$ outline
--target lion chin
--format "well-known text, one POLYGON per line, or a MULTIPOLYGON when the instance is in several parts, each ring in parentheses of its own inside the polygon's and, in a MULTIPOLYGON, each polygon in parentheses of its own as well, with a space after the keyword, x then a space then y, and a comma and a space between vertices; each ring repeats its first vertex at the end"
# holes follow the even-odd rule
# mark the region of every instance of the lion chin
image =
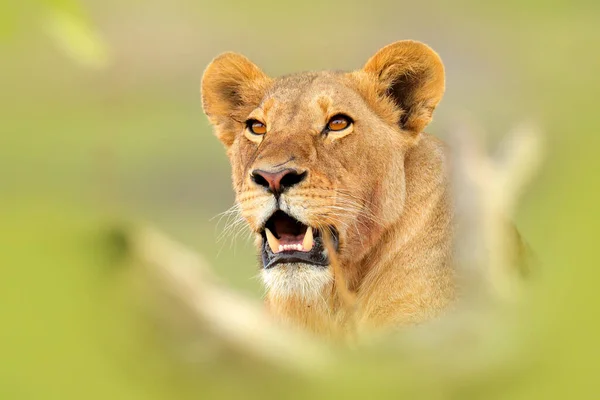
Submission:
POLYGON ((333 275, 329 267, 317 267, 311 264, 299 263, 282 263, 267 269, 263 268, 261 273, 264 284, 270 295, 282 299, 289 299, 294 298, 309 303, 311 303, 323 297, 323 292, 333 284, 333 275))

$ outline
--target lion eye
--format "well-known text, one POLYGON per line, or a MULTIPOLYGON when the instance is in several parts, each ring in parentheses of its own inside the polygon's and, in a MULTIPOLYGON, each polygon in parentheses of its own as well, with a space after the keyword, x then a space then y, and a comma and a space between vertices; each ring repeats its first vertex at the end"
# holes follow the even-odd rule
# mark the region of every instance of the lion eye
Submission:
POLYGON ((250 131, 252 133, 256 135, 264 135, 266 132, 266 125, 262 123, 257 120, 250 120, 246 122, 247 127, 250 131))
POLYGON ((346 129, 352 122, 350 118, 344 115, 336 115, 330 119, 327 125, 327 129, 331 131, 340 131, 346 129))

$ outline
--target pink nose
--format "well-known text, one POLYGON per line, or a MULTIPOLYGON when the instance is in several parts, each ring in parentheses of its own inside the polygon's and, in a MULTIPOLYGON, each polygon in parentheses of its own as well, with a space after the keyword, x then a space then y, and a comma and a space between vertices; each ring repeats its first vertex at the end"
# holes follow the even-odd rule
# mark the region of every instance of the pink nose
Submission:
POLYGON ((257 184, 267 189, 276 196, 278 196, 291 187, 298 184, 306 177, 307 173, 303 172, 301 173, 293 169, 284 169, 279 171, 273 172, 261 170, 254 170, 252 173, 252 180, 257 184))

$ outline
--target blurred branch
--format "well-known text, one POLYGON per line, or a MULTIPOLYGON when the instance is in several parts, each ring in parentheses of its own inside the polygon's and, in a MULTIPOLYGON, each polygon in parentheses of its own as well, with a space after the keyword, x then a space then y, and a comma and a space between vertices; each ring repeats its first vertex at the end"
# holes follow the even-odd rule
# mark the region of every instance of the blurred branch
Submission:
POLYGON ((144 266, 147 271, 159 279, 161 287, 167 290, 183 305, 193 312, 194 317, 208 331, 214 336, 213 340, 221 341, 233 350, 250 356, 257 360, 288 369, 301 370, 313 373, 326 364, 329 359, 328 354, 318 343, 276 324, 264 311, 264 307, 218 284, 206 262, 196 253, 169 238, 155 229, 143 228, 133 232, 122 232, 127 244, 127 252, 144 266))
POLYGON ((470 284, 470 289, 477 287, 487 292, 492 292, 504 299, 513 299, 522 279, 519 268, 520 264, 526 262, 521 239, 511 221, 522 193, 533 177, 541 164, 542 155, 541 136, 538 128, 530 124, 523 124, 509 134, 501 144, 499 154, 495 157, 488 155, 474 130, 465 124, 461 125, 450 133, 450 143, 452 147, 453 178, 456 214, 458 225, 456 248, 456 265, 460 268, 459 275, 470 279, 484 278, 486 285, 470 284))

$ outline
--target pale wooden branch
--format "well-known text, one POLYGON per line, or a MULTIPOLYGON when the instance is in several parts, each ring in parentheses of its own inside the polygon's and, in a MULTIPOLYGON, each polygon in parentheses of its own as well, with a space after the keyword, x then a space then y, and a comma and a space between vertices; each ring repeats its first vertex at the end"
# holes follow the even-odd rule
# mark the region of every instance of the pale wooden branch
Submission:
POLYGON ((313 373, 319 370, 328 363, 329 357, 327 350, 317 342, 275 323, 266 313, 262 305, 218 284, 207 263, 196 253, 153 228, 145 227, 128 234, 129 250, 131 255, 152 275, 158 279, 163 289, 167 290, 183 305, 193 312, 193 317, 209 332, 214 336, 212 340, 223 342, 236 351, 273 365, 279 367, 313 373))
POLYGON ((502 151, 495 157, 488 155, 479 138, 473 133, 474 129, 462 123, 458 128, 451 132, 450 141, 452 148, 453 179, 455 198, 455 206, 458 224, 456 248, 457 264, 462 275, 484 277, 488 285, 484 290, 491 290, 501 297, 508 299, 513 298, 521 280, 515 261, 520 256, 515 254, 518 240, 511 220, 524 189, 531 180, 541 164, 542 154, 541 136, 537 127, 532 124, 522 124, 505 138, 500 147, 502 151))

